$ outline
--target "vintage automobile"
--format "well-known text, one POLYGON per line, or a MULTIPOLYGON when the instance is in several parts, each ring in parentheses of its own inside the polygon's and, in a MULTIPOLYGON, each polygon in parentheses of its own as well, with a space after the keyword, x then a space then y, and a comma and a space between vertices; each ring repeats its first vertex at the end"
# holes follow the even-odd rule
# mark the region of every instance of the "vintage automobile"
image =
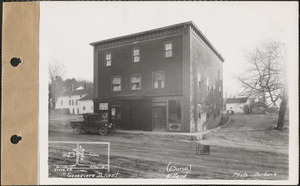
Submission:
POLYGON ((101 115, 94 113, 85 113, 87 114, 82 114, 83 118, 83 122, 82 120, 78 121, 70 121, 70 125, 73 130, 74 134, 79 134, 82 132, 87 132, 87 133, 96 131, 99 132, 100 135, 106 135, 109 133, 115 133, 115 125, 106 120, 101 119, 101 115))

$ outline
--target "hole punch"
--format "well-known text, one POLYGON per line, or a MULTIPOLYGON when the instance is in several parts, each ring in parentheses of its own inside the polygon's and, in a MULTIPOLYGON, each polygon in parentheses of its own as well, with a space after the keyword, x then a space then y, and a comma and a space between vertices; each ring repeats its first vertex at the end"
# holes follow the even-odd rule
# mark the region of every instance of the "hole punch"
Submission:
POLYGON ((11 140, 11 143, 16 144, 21 140, 22 140, 22 137, 17 135, 13 135, 10 140, 11 140))
POLYGON ((13 67, 16 67, 23 61, 19 58, 13 57, 15 58, 12 58, 10 62, 13 67))

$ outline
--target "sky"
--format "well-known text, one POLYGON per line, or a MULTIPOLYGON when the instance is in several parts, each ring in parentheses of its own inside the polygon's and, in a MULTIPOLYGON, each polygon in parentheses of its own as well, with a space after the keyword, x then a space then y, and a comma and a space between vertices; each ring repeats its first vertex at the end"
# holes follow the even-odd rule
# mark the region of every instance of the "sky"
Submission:
POLYGON ((232 77, 243 72, 243 67, 246 62, 245 55, 245 51, 251 50, 262 42, 271 39, 279 40, 286 42, 292 57, 295 58, 298 39, 298 4, 295 2, 136 2, 88 2, 84 1, 66 2, 53 2, 45 1, 41 3, 40 15, 40 61, 43 63, 53 63, 55 62, 63 64, 64 69, 63 78, 73 78, 91 81, 93 80, 93 47, 89 43, 102 40, 157 28, 188 21, 193 21, 204 34, 217 50, 224 58, 223 71, 224 89, 227 97, 238 96, 240 89, 239 83, 232 77))

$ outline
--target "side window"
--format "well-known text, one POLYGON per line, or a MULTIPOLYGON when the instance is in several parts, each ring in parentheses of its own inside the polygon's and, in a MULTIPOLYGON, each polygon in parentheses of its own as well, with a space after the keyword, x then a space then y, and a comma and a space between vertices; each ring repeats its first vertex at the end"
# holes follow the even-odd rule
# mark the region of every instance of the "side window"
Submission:
POLYGON ((208 93, 210 91, 209 80, 208 76, 207 79, 207 83, 206 81, 207 87, 208 93))
POLYGON ((111 53, 105 53, 105 66, 111 66, 111 53))
POLYGON ((173 46, 172 42, 166 42, 164 48, 165 58, 169 58, 173 56, 173 46))
POLYGON ((199 73, 197 73, 197 84, 198 88, 201 88, 201 74, 199 73))

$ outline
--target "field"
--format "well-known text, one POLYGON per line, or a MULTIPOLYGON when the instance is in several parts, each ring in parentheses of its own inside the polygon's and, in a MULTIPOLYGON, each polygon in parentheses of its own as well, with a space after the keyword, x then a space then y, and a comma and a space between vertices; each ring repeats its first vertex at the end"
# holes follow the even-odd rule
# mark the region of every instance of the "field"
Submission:
MULTIPOLYGON (((78 116, 57 116, 50 118, 49 141, 56 141, 99 142, 110 142, 110 173, 115 175, 118 178, 175 178, 198 179, 255 180, 280 180, 288 178, 288 130, 280 131, 272 130, 276 123, 277 115, 270 114, 268 115, 234 115, 230 123, 216 131, 205 135, 205 139, 200 141, 192 141, 174 136, 164 136, 153 133, 137 133, 129 134, 120 132, 113 135, 103 136, 99 136, 98 133, 74 135, 66 122, 71 119, 78 119, 78 116), (200 155, 196 154, 196 148, 199 143, 210 145, 210 155, 200 155)), ((49 156, 50 167, 56 162, 62 161, 64 158, 57 154, 49 156)), ((53 169, 49 169, 51 175, 59 176, 53 169)), ((93 174, 93 171, 88 171, 83 174, 93 174)), ((288 126, 288 119, 285 124, 288 126)))

